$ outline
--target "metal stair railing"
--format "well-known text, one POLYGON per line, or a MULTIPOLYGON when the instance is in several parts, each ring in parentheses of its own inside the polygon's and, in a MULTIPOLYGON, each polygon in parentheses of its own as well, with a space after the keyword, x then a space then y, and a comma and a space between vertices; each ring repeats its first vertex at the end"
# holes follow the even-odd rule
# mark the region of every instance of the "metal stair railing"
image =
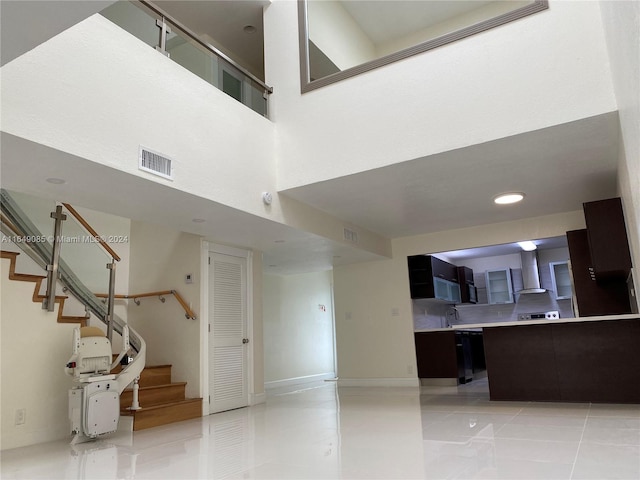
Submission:
MULTIPOLYGON (((29 218, 7 190, 0 189, 0 201, 3 223, 3 233, 6 228, 10 231, 9 235, 15 236, 17 230, 25 240, 16 244, 40 266, 50 271, 50 262, 54 253, 54 246, 47 240, 51 238, 43 234, 29 218)), ((92 313, 110 329, 122 336, 125 329, 126 322, 112 312, 112 306, 106 305, 80 279, 63 258, 59 258, 55 275, 69 292, 84 305, 88 312, 92 313)), ((120 392, 137 379, 144 368, 146 351, 146 344, 140 335, 133 329, 129 327, 129 340, 131 348, 136 353, 132 362, 125 366, 118 376, 118 384, 120 392)), ((55 235, 59 235, 59 231, 53 234, 56 241, 55 235)))

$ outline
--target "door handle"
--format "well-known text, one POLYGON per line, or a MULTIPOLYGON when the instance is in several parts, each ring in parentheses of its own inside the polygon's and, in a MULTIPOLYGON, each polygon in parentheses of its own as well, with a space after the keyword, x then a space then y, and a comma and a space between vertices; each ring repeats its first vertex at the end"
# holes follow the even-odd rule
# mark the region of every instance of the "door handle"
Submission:
POLYGON ((243 344, 247 344, 249 343, 249 339, 247 338, 243 338, 242 341, 243 344))

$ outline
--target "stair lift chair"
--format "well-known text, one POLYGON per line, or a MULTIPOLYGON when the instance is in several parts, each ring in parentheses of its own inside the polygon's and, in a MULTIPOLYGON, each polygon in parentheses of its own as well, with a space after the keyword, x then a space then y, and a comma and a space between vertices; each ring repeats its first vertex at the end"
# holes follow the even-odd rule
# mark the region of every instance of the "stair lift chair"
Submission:
POLYGON ((100 435, 111 433, 117 430, 120 413, 120 394, 123 387, 119 385, 116 374, 112 374, 111 370, 120 362, 129 349, 129 340, 128 329, 125 325, 123 333, 123 343, 122 350, 116 359, 112 363, 112 354, 111 343, 99 327, 87 327, 75 328, 73 336, 73 353, 65 368, 65 372, 73 378, 74 385, 69 391, 69 416, 71 424, 71 430, 75 435, 72 444, 94 439, 100 435))

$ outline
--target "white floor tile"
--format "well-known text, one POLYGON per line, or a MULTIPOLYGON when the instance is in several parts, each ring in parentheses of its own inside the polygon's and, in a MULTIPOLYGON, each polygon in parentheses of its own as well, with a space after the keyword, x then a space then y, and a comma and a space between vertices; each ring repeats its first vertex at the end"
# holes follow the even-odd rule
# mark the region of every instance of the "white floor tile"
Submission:
POLYGON ((572 480, 589 479, 599 480, 606 479, 615 479, 636 480, 640 478, 640 447, 636 446, 622 446, 583 442, 580 446, 573 473, 572 480))
POLYGON ((640 479, 640 405, 549 404, 526 402, 490 402, 485 381, 454 388, 340 388, 329 382, 269 392, 266 404, 232 411, 71 447, 64 441, 3 451, 0 474, 3 479, 227 479, 538 479, 640 479))

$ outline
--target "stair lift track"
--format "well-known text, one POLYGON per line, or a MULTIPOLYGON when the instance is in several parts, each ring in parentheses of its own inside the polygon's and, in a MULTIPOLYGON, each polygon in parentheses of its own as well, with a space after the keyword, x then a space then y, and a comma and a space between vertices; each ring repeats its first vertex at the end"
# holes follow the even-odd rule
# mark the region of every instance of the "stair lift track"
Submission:
MULTIPOLYGON (((78 299, 92 313, 105 324, 107 323, 107 306, 86 287, 64 260, 60 258, 58 270, 59 279, 72 295, 78 299)), ((146 344, 140 335, 133 329, 128 327, 129 344, 136 353, 132 362, 127 365, 116 376, 118 395, 130 384, 139 377, 145 365, 146 344)), ((19 230, 24 237, 45 237, 29 219, 6 190, 1 189, 1 211, 8 221, 19 230)), ((39 265, 45 270, 50 261, 53 249, 52 245, 47 242, 18 243, 18 245, 39 265)), ((126 335, 126 322, 116 315, 113 315, 113 328, 119 335, 126 335)), ((8 228, 3 221, 2 232, 13 236, 13 232, 9 233, 8 228)))

